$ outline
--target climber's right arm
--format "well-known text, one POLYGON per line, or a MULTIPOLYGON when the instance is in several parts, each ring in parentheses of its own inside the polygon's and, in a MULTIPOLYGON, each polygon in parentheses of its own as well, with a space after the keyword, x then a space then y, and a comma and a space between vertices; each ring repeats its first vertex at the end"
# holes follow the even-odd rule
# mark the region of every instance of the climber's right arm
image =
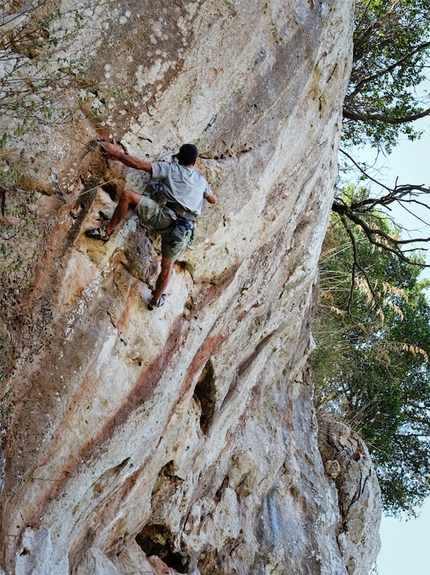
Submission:
POLYGON ((100 142, 100 145, 104 151, 127 166, 139 170, 143 170, 151 173, 152 170, 151 163, 129 155, 124 153, 122 150, 118 149, 118 146, 114 143, 104 142, 100 142))

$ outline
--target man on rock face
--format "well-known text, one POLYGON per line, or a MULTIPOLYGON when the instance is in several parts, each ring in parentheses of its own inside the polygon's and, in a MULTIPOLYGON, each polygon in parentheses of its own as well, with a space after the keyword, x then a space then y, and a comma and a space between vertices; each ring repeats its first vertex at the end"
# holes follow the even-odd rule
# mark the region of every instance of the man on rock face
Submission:
POLYGON ((85 231, 89 238, 107 241, 115 228, 125 216, 129 208, 133 208, 142 222, 154 228, 162 236, 162 254, 161 269, 148 309, 151 310, 164 304, 163 292, 169 281, 174 263, 185 245, 188 233, 196 216, 200 215, 204 197, 211 205, 216 203, 217 197, 211 190, 207 181, 194 167, 198 156, 198 149, 192 144, 186 144, 181 147, 177 156, 177 162, 148 162, 126 154, 115 143, 101 142, 100 145, 104 151, 127 166, 150 173, 154 179, 159 179, 166 198, 166 205, 161 205, 150 198, 130 190, 124 190, 111 219, 107 225, 85 231))

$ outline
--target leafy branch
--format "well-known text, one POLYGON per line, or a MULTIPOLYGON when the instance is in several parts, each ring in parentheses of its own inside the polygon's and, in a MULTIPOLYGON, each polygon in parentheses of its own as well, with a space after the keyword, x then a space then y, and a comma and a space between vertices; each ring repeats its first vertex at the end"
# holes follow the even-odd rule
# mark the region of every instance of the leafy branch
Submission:
POLYGON ((381 114, 363 113, 350 110, 345 106, 343 109, 343 117, 346 119, 364 122, 373 122, 375 121, 393 125, 398 125, 412 122, 430 115, 430 107, 421 112, 400 117, 395 117, 381 114))
POLYGON ((415 132, 412 123, 430 114, 428 98, 416 95, 415 88, 419 87, 425 78, 425 71, 430 65, 430 0, 416 0, 412 2, 405 0, 356 0, 356 11, 354 37, 353 64, 349 85, 343 107, 344 126, 343 141, 347 144, 359 145, 368 141, 372 146, 389 152, 396 143, 400 133, 404 133, 411 139, 419 138, 419 133, 415 132))

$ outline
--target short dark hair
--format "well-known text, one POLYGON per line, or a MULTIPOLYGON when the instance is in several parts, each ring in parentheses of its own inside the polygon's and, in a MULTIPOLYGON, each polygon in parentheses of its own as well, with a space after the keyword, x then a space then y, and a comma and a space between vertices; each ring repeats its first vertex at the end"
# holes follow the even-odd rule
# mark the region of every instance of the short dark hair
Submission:
POLYGON ((196 160, 198 156, 198 150, 196 146, 192 144, 185 144, 181 146, 181 147, 177 156, 178 163, 182 165, 189 165, 193 164, 196 160))

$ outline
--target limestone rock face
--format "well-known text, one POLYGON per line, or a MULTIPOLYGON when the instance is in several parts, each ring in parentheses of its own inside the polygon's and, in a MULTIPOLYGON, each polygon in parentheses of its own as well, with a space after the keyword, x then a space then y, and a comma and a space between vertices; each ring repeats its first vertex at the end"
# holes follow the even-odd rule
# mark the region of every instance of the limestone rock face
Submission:
POLYGON ((379 530, 382 512, 379 486, 366 445, 357 434, 344 424, 339 422, 319 420, 319 445, 326 473, 335 483, 338 496, 340 515, 338 541, 340 550, 349 574, 356 573, 369 574, 372 564, 380 549, 379 530))
MULTIPOLYGON (((49 173, 55 167, 66 202, 42 194, 37 207, 45 228, 31 286, 21 292, 16 309, 5 320, 19 354, 8 383, 12 395, 3 419, 1 568, 6 575, 231 574, 364 574, 360 561, 351 559, 366 535, 366 515, 356 515, 363 524, 358 537, 340 538, 339 492, 325 471, 318 447, 317 428, 306 361, 310 348, 310 323, 316 295, 318 257, 331 205, 336 169, 341 106, 350 68, 353 0, 270 0, 205 0, 164 2, 64 0, 49 3, 64 13, 61 26, 74 31, 67 35, 55 27, 64 59, 74 57, 76 78, 65 83, 57 104, 62 111, 77 107, 71 123, 45 125, 46 143, 40 170, 26 181, 52 194, 49 173), (106 161, 91 140, 116 136, 134 156, 155 159, 175 151, 184 141, 198 144, 201 154, 198 166, 220 200, 199 218, 195 248, 179 256, 163 307, 150 313, 146 307, 158 271, 159 239, 132 215, 105 245, 84 237, 83 232, 111 214, 122 184, 98 185, 117 176, 118 165, 106 161)), ((39 72, 48 75, 52 60, 40 60, 39 72)), ((35 143, 38 135, 29 129, 26 141, 35 143)), ((128 171, 128 186, 139 176, 128 171)))

